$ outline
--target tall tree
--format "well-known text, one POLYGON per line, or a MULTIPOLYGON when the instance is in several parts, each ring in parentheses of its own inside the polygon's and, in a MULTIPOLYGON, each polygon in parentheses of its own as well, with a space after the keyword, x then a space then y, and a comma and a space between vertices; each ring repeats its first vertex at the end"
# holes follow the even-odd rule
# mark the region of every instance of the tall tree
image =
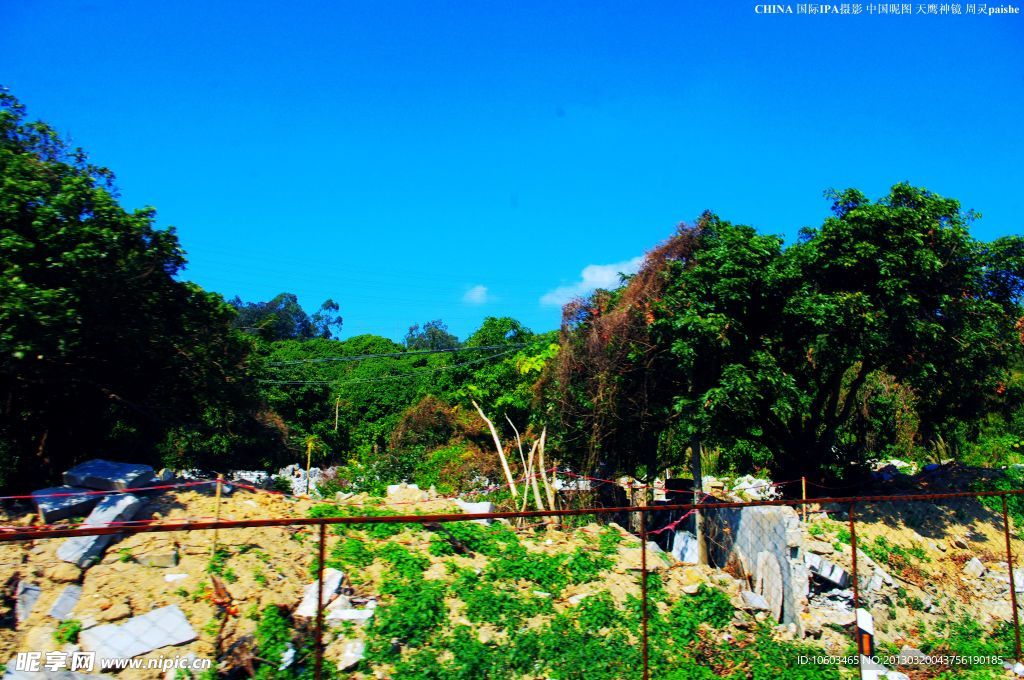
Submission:
POLYGON ((0 439, 6 439, 9 459, 0 466, 9 475, 7 481, 59 471, 77 458, 96 455, 153 457, 168 434, 183 427, 202 427, 234 420, 239 410, 256 411, 246 399, 247 382, 243 372, 247 346, 229 330, 233 310, 218 296, 175 278, 185 261, 173 229, 156 229, 151 207, 128 213, 117 202, 111 171, 90 164, 83 150, 69 148, 49 125, 26 121, 24 107, 6 91, 0 91, 0 298, 0 439))

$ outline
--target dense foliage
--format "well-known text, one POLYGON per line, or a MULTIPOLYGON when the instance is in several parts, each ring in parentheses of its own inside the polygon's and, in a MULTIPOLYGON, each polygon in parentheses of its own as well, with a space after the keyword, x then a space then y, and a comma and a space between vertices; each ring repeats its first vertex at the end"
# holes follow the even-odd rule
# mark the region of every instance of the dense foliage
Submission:
POLYGON ((22 106, 6 92, 0 94, 0 299, 0 485, 19 485, 42 472, 51 477, 77 460, 100 455, 178 467, 271 469, 287 461, 340 466, 324 488, 376 491, 404 479, 451 494, 501 479, 490 435, 470 403, 481 403, 506 441, 533 439, 546 427, 551 458, 606 477, 622 473, 649 477, 685 463, 689 451, 711 449, 722 466, 741 472, 769 469, 787 478, 830 472, 840 475, 870 457, 958 456, 975 463, 1015 462, 1024 443, 1024 311, 1024 239, 1016 235, 982 243, 968 233, 972 218, 956 201, 901 183, 876 202, 853 189, 829 193, 834 215, 792 244, 707 213, 648 254, 640 271, 615 288, 567 304, 561 330, 537 335, 510 317, 489 317, 463 342, 439 319, 411 326, 401 343, 372 334, 340 339, 341 305, 328 299, 311 315, 286 291, 267 301, 230 301, 179 278, 186 262, 173 229, 156 229, 152 208, 128 212, 119 205, 110 171, 96 166, 43 123, 28 122, 22 106))
POLYGON ((741 467, 766 466, 788 478, 827 467, 842 468, 901 438, 919 446, 964 434, 963 423, 976 423, 1004 398, 1013 360, 1020 356, 1020 298, 1024 284, 1024 238, 1006 237, 987 244, 969 237, 970 214, 962 214, 958 202, 901 183, 880 201, 872 202, 855 190, 831 194, 834 214, 820 229, 803 230, 800 241, 785 248, 781 239, 705 214, 695 227, 681 227, 676 236, 649 256, 642 271, 618 290, 600 292, 567 308, 558 379, 566 428, 591 461, 605 461, 617 471, 654 473, 678 462, 683 444, 695 436, 735 452, 741 467), (882 412, 888 422, 870 422, 882 412))

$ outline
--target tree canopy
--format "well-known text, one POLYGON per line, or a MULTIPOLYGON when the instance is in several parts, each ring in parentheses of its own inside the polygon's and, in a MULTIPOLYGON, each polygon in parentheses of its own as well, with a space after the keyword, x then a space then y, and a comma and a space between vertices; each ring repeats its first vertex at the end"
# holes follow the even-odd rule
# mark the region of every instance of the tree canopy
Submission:
POLYGON ((668 243, 652 253, 640 273, 615 292, 602 291, 567 308, 558 380, 566 414, 590 413, 570 429, 595 460, 608 459, 618 471, 654 471, 680 462, 681 443, 694 436, 746 452, 749 463, 759 463, 788 478, 826 466, 854 464, 864 449, 851 427, 857 408, 880 382, 892 381, 908 390, 923 438, 937 437, 961 420, 978 418, 1007 377, 1009 364, 1021 344, 1017 329, 1024 272, 1024 239, 1009 236, 987 244, 971 238, 968 227, 973 215, 961 212, 959 202, 901 183, 875 203, 856 190, 829 193, 834 213, 820 228, 803 231, 799 242, 784 248, 782 239, 705 214, 694 227, 682 227, 668 243))
POLYGON ((246 395, 245 343, 230 332, 232 310, 220 297, 175 278, 185 261, 173 229, 155 229, 151 207, 129 212, 118 204, 111 171, 91 164, 83 150, 69 148, 50 126, 25 120, 24 107, 6 92, 0 92, 0 296, 0 399, 4 417, 0 427, 5 459, 0 467, 12 477, 64 469, 74 459, 95 454, 150 457, 162 446, 173 448, 178 429, 187 425, 230 440, 230 447, 238 448, 243 431, 256 429, 246 395), (230 436, 224 431, 241 419, 249 423, 230 436))

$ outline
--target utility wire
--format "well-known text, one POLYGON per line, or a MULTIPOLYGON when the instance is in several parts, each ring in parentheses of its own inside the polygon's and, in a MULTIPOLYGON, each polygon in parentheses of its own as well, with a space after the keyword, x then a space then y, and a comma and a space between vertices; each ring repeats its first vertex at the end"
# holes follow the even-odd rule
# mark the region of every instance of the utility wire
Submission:
POLYGON ((512 344, 456 348, 421 350, 414 350, 401 352, 321 357, 285 361, 265 362, 265 366, 279 366, 312 363, 337 362, 355 361, 374 358, 397 358, 409 356, 484 350, 492 350, 527 347, 529 343, 512 344))
POLYGON ((266 384, 289 385, 342 385, 373 382, 379 382, 430 373, 435 373, 460 368, 503 356, 512 353, 515 349, 505 351, 458 364, 427 369, 422 369, 373 378, 346 380, 336 380, 332 381, 326 380, 315 381, 261 380, 257 381, 266 384))

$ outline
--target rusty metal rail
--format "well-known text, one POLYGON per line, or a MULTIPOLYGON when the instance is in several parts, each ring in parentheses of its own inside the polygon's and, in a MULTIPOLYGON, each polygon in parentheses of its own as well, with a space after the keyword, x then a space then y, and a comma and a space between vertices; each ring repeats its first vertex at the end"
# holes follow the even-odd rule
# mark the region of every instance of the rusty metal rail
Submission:
MULTIPOLYGON (((0 527, 0 543, 98 535, 155 533, 277 527, 317 527, 319 535, 316 566, 318 590, 314 648, 314 676, 322 678, 324 659, 324 572, 326 559, 327 527, 331 525, 464 522, 474 520, 506 520, 634 513, 639 514, 639 536, 641 543, 641 610, 642 679, 648 680, 650 676, 648 577, 648 513, 703 511, 765 507, 848 506, 847 517, 852 555, 852 580, 854 612, 862 605, 857 565, 859 555, 856 507, 889 502, 903 503, 948 501, 957 499, 1000 498, 1015 636, 1016 659, 1021 660, 1021 639, 1007 498, 1024 495, 1023 489, 1004 491, 834 497, 733 502, 713 502, 611 507, 596 507, 543 511, 371 516, 321 517, 284 517, 247 520, 189 521, 117 524, 108 526, 44 527, 0 527)), ((854 625, 853 645, 859 650, 861 642, 854 625)))

